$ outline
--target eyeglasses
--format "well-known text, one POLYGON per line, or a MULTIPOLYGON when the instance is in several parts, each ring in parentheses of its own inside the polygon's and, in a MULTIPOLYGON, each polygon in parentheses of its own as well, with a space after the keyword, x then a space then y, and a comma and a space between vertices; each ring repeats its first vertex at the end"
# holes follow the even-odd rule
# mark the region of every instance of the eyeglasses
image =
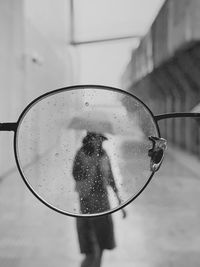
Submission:
POLYGON ((165 139, 161 137, 158 122, 164 119, 182 117, 200 118, 200 113, 177 113, 154 115, 151 111, 140 99, 126 91, 110 87, 95 85, 80 85, 55 90, 42 95, 30 103, 24 110, 16 123, 0 123, 0 131, 14 131, 14 154, 18 169, 27 187, 43 204, 56 211, 66 215, 78 217, 88 217, 104 215, 119 210, 137 198, 150 182, 155 172, 160 169, 167 143, 165 139), (89 146, 86 138, 89 134, 94 136, 96 141, 101 137, 101 148, 89 146))

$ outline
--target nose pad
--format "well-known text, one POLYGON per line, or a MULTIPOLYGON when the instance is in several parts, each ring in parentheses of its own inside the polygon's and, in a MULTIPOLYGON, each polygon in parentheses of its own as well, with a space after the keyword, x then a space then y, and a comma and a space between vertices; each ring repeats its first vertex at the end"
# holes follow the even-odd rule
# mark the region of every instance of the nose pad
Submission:
POLYGON ((152 136, 150 136, 149 139, 153 144, 152 148, 148 151, 148 156, 151 158, 150 163, 150 169, 153 173, 154 172, 158 171, 160 167, 164 157, 164 151, 166 150, 167 146, 167 141, 163 138, 156 137, 152 136))

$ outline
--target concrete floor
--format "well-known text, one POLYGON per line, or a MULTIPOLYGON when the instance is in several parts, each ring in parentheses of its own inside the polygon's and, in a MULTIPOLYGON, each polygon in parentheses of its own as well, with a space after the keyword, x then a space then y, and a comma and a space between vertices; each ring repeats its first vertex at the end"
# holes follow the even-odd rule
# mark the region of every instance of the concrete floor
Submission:
MULTIPOLYGON (((116 249, 112 251, 105 251, 103 259, 103 267, 121 266, 126 267, 130 267, 134 266, 139 267, 193 267, 200 266, 200 167, 199 162, 192 168, 193 159, 188 155, 181 161, 180 154, 173 152, 168 153, 162 167, 153 179, 141 196, 126 208, 128 216, 124 221, 120 212, 113 214, 116 235, 117 245, 116 249)), ((41 267, 45 266, 52 267, 79 267, 82 256, 80 256, 75 226, 75 219, 58 214, 52 211, 39 202, 26 188, 22 180, 17 173, 0 182, 0 266, 5 267, 41 267)))

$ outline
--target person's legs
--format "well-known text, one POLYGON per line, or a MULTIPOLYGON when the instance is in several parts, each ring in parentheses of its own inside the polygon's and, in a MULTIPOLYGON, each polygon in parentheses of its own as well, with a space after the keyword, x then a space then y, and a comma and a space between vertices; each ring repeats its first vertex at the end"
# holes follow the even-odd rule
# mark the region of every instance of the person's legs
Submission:
POLYGON ((95 246, 94 251, 94 252, 86 254, 85 253, 85 257, 81 264, 81 267, 101 267, 101 263, 103 252, 104 251, 99 248, 100 247, 95 246))
POLYGON ((92 230, 90 220, 87 218, 77 218, 76 220, 77 224, 77 228, 78 234, 79 244, 81 252, 84 256, 84 258, 82 261, 80 266, 83 267, 93 267, 93 264, 95 260, 95 252, 93 248, 94 247, 93 242, 94 242, 93 239, 92 230))
POLYGON ((100 267, 101 266, 101 262, 103 253, 103 249, 102 251, 100 248, 98 252, 96 252, 95 259, 94 267, 100 267))
POLYGON ((83 252, 85 256, 81 264, 81 267, 100 267, 102 258, 103 250, 101 247, 104 245, 99 243, 103 243, 104 242, 100 242, 100 237, 102 233, 102 230, 99 234, 97 238, 97 232, 98 230, 96 226, 96 220, 93 220, 93 218, 87 219, 89 218, 77 218, 77 225, 79 241, 80 246, 82 254, 83 252))
POLYGON ((91 254, 85 254, 85 257, 81 264, 81 267, 94 267, 95 265, 94 266, 95 262, 95 254, 93 253, 89 253, 91 254))

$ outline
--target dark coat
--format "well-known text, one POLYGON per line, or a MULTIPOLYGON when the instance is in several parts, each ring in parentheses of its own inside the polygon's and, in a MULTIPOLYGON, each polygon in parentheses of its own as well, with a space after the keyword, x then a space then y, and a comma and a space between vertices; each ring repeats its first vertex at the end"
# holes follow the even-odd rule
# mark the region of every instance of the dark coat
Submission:
POLYGON ((113 175, 109 158, 106 152, 102 149, 101 153, 97 155, 93 154, 91 155, 87 155, 82 147, 77 153, 74 161, 73 170, 73 176, 76 182, 76 190, 79 194, 80 200, 80 209, 82 213, 98 213, 109 210, 110 206, 108 196, 107 186, 110 185, 116 192, 116 187, 113 175))
POLYGON ((106 249, 114 249, 116 245, 115 243, 113 221, 111 215, 105 215, 105 216, 89 218, 77 218, 76 221, 80 249, 81 253, 89 254, 90 253, 94 252, 100 248, 101 250, 106 249))
MULTIPOLYGON (((99 155, 91 154, 93 155, 87 155, 82 147, 77 153, 74 162, 73 171, 73 175, 76 182, 76 189, 79 194, 80 200, 80 211, 85 214, 90 213, 97 213, 105 211, 110 209, 110 206, 108 197, 107 186, 110 185, 115 192, 116 188, 114 178, 112 173, 110 161, 108 156, 104 149, 99 155)), ((91 218, 77 218, 77 225, 78 235, 81 253, 91 253, 95 248, 97 246, 102 249, 112 249, 115 247, 115 243, 113 225, 112 219, 111 215, 104 215, 106 216, 91 218)))

